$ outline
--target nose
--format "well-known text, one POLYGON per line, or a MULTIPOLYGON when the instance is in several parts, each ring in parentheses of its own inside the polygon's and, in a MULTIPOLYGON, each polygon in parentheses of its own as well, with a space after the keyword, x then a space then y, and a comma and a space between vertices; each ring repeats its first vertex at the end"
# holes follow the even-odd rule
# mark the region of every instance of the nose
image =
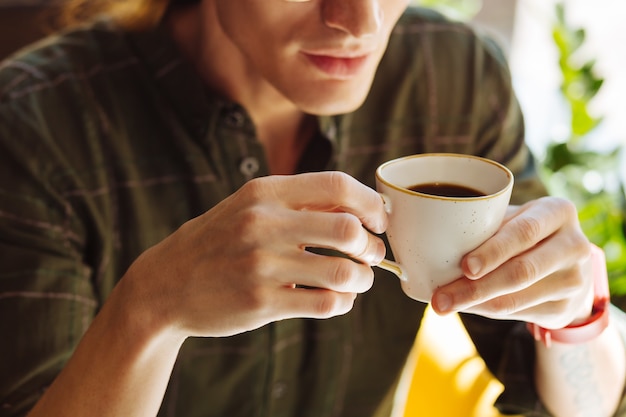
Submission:
POLYGON ((324 0, 322 8, 322 17, 325 24, 329 27, 343 31, 357 38, 371 36, 375 35, 380 30, 383 20, 383 12, 380 6, 380 0, 324 0))

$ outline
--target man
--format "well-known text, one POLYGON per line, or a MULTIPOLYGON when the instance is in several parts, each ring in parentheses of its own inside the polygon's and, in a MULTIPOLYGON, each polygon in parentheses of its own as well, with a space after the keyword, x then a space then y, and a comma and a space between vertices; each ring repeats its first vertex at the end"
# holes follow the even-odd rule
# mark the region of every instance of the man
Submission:
POLYGON ((624 320, 615 308, 608 327, 579 343, 544 345, 527 333, 525 322, 553 330, 579 322, 592 326, 593 282, 607 279, 590 273, 590 249, 569 202, 542 196, 523 137, 521 118, 499 50, 467 29, 424 10, 406 11, 407 0, 205 0, 185 5, 139 2, 136 12, 160 20, 159 11, 168 7, 161 24, 145 29, 146 20, 118 16, 120 24, 106 19, 50 40, 4 64, 0 76, 1 199, 0 217, 2 281, 0 304, 4 317, 18 318, 1 324, 9 339, 2 356, 11 358, 0 386, 4 414, 29 416, 86 415, 111 416, 371 416, 388 414, 395 386, 425 307, 403 295, 395 278, 372 268, 384 258, 386 218, 379 195, 369 187, 377 164, 403 154, 440 151, 473 153, 502 161, 516 173, 515 203, 500 230, 495 236, 463 259, 464 277, 434 293, 432 304, 439 314, 463 310, 465 323, 483 357, 508 387, 498 406, 507 412, 541 413, 544 406, 555 416, 611 416, 622 400, 626 357, 617 325, 624 320))

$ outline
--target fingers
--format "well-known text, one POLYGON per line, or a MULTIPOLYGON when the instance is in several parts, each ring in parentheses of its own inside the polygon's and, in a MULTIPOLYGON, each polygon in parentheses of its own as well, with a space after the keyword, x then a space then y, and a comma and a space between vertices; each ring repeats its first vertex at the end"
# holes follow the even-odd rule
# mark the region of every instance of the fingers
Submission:
MULTIPOLYGON (((306 247, 327 248, 339 251, 354 259, 369 265, 377 265, 385 257, 385 246, 382 240, 368 231, 370 227, 374 229, 385 226, 387 216, 383 210, 380 216, 370 214, 382 209, 382 200, 376 192, 359 183, 352 183, 351 194, 355 197, 350 200, 351 207, 338 203, 333 206, 324 205, 324 209, 313 209, 313 203, 322 205, 323 198, 311 198, 322 194, 299 181, 292 182, 290 178, 279 178, 278 182, 272 176, 249 186, 242 194, 251 208, 237 211, 239 217, 237 229, 233 231, 246 239, 246 243, 261 247, 271 247, 275 250, 287 251, 293 248, 301 249, 306 247), (300 197, 291 196, 284 188, 293 189, 300 197), (273 194, 285 194, 284 198, 273 194), (374 222, 378 222, 379 226, 373 227, 374 222), (369 226, 365 224, 369 217, 369 226), (359 203, 359 195, 363 201, 359 203)), ((351 184, 352 178, 342 174, 337 177, 351 184)), ((301 179, 308 183, 307 176, 303 175, 301 179)), ((343 199, 338 196, 337 203, 343 199)), ((330 203, 329 196, 326 203, 330 203)), ((319 179, 323 177, 315 175, 319 179)))
POLYGON ((385 231, 387 218, 380 194, 345 174, 326 172, 291 176, 270 176, 249 181, 235 193, 189 225, 180 229, 181 241, 191 249, 183 253, 196 253, 196 264, 184 263, 182 268, 191 270, 189 294, 197 298, 196 304, 185 308, 194 313, 183 317, 195 334, 229 334, 258 327, 270 321, 293 317, 327 318, 351 310, 356 294, 369 290, 373 283, 373 272, 370 266, 379 263, 385 255, 384 242, 368 231, 381 232, 385 231), (306 251, 309 247, 333 249, 351 258, 317 255, 306 251), (195 312, 209 311, 203 323, 195 312), (204 287, 195 281, 207 283, 204 287))
POLYGON ((352 177, 342 172, 319 172, 290 176, 266 178, 262 181, 252 181, 247 184, 248 187, 259 187, 258 194, 274 197, 293 209, 300 210, 334 212, 343 212, 353 214, 368 229, 376 233, 382 233, 386 228, 387 217, 384 211, 382 199, 377 192, 361 183, 352 177))
POLYGON ((566 257, 579 259, 587 257, 589 252, 588 242, 580 230, 578 223, 576 209, 572 203, 558 198, 543 198, 524 206, 515 214, 506 220, 499 231, 489 240, 465 257, 462 264, 465 275, 471 279, 479 278, 494 270, 508 260, 535 247, 541 242, 549 237, 558 236, 562 246, 550 254, 556 258, 566 257))
POLYGON ((285 288, 279 296, 279 299, 276 304, 280 310, 286 312, 282 318, 292 318, 301 317, 323 319, 345 314, 350 311, 353 307, 356 297, 356 293, 341 293, 324 289, 285 288))
MULTIPOLYGON (((273 177, 240 192, 250 208, 236 212, 241 226, 236 230, 246 243, 238 247, 254 254, 247 257, 253 260, 239 271, 256 278, 250 285, 257 286, 250 298, 261 302, 250 303, 271 306, 272 319, 301 316, 322 318, 347 312, 352 306, 356 294, 366 292, 373 284, 374 273, 370 265, 378 264, 385 257, 385 246, 382 240, 368 231, 354 208, 347 210, 345 204, 323 205, 324 211, 314 209, 313 204, 322 200, 310 198, 316 195, 310 188, 301 185, 296 189, 308 191, 301 194, 303 201, 299 197, 282 199, 277 195, 283 193, 283 187, 294 187, 295 183, 275 182, 273 177), (305 250, 312 247, 335 250, 349 257, 319 255, 305 250)), ((368 202, 375 207, 382 206, 382 198, 374 192, 374 198, 368 202)), ((359 195, 362 188, 373 191, 361 184, 356 184, 358 190, 352 194, 359 195)), ((373 195, 366 191, 365 195, 373 195)), ((352 203, 354 207, 361 205, 352 203)))
POLYGON ((437 313, 444 314, 453 311, 462 311, 496 319, 509 319, 532 322, 548 328, 557 328, 566 326, 574 320, 583 308, 591 304, 586 302, 586 296, 591 291, 579 268, 573 268, 559 271, 548 276, 534 284, 518 291, 496 290, 493 294, 490 285, 493 281, 489 275, 479 280, 470 280, 466 278, 462 278, 436 291, 433 297, 433 307, 437 313))
MULTIPOLYGON (((370 266, 379 263, 385 256, 385 246, 383 241, 366 230, 355 216, 345 213, 300 212, 287 211, 276 214, 283 220, 280 226, 282 232, 274 233, 273 236, 282 234, 284 240, 280 243, 275 243, 272 251, 263 251, 258 258, 265 259, 263 267, 257 269, 263 270, 263 279, 279 279, 278 285, 283 286, 293 284, 309 287, 322 288, 342 293, 362 293, 372 288, 374 272, 370 266), (306 248, 320 248, 331 249, 340 253, 334 255, 323 255, 307 251, 306 248), (342 256, 347 254, 348 258, 342 256)), ((269 219, 271 224, 277 224, 269 219)))
MULTIPOLYGON (((499 268, 476 280, 458 281, 447 286, 445 291, 453 301, 453 308, 463 310, 477 304, 483 303, 491 299, 524 290, 537 284, 558 271, 563 270, 567 271, 568 276, 574 275, 569 270, 576 267, 579 259, 567 253, 566 245, 560 237, 542 243, 532 251, 528 251, 505 262, 499 268)), ((552 294, 566 290, 566 287, 557 286, 544 288, 546 283, 540 287, 552 294)), ((572 284, 576 287, 583 282, 576 280, 572 284)), ((558 283, 562 286, 570 281, 558 283)))
POLYGON ((242 289, 239 297, 257 321, 265 322, 297 317, 327 318, 347 313, 352 307, 357 294, 365 292, 371 288, 374 278, 372 267, 344 258, 320 255, 303 251, 299 255, 273 260, 270 267, 264 268, 264 274, 259 276, 242 289))
MULTIPOLYGON (((474 302, 470 302, 464 307, 459 307, 459 310, 492 318, 501 319, 511 319, 534 322, 545 326, 563 327, 571 322, 572 318, 569 312, 574 311, 581 300, 581 287, 586 284, 578 269, 560 271, 549 276, 533 285, 518 291, 503 291, 494 296, 488 296, 474 302)), ((490 290, 480 286, 486 283, 488 276, 484 279, 476 281, 464 279, 466 285, 476 294, 487 294, 490 290)), ((455 296, 454 302, 457 306, 464 301, 455 296)), ((456 285, 463 284, 462 280, 456 285)))
POLYGON ((491 317, 526 320, 552 325, 571 322, 586 304, 586 299, 591 290, 591 281, 588 275, 580 271, 589 254, 589 243, 579 228, 576 212, 571 203, 555 198, 547 198, 528 204, 507 218, 498 233, 480 247, 465 257, 462 267, 467 276, 437 290, 433 297, 433 306, 437 312, 464 311, 491 317), (583 307, 575 305, 579 302, 583 307))
POLYGON ((300 247, 313 247, 334 249, 347 255, 351 258, 369 265, 376 265, 384 258, 386 249, 383 241, 366 230, 359 219, 351 214, 345 213, 300 212, 292 214, 292 223, 299 227, 291 227, 292 238, 296 240, 300 247))
POLYGON ((341 293, 364 293, 372 287, 374 279, 374 273, 371 267, 340 257, 320 255, 304 251, 297 257, 292 257, 290 261, 284 263, 285 269, 298 272, 291 276, 284 274, 282 286, 288 285, 292 283, 310 288, 322 288, 341 293))

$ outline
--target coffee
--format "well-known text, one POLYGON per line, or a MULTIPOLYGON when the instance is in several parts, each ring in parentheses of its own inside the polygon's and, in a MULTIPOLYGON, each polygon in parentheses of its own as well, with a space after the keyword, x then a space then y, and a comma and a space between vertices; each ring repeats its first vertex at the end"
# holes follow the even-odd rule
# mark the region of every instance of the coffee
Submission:
POLYGON ((478 190, 468 187, 456 184, 440 182, 433 182, 431 183, 418 184, 407 188, 410 189, 409 190, 425 194, 447 197, 460 198, 468 198, 485 196, 486 194, 478 190))

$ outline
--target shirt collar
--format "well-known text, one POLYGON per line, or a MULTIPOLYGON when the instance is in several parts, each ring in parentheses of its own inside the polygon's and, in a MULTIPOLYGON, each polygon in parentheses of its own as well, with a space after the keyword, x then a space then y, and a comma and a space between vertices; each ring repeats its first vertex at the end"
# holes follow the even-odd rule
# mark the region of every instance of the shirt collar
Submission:
MULTIPOLYGON (((162 94, 166 96, 181 119, 194 133, 200 133, 202 137, 207 130, 210 123, 214 123, 224 109, 232 108, 238 105, 222 98, 215 94, 208 91, 201 78, 181 53, 172 36, 164 25, 160 25, 150 31, 138 32, 129 32, 127 36, 130 47, 143 64, 162 94)), ((336 151, 339 138, 341 116, 317 116, 319 132, 330 142, 333 156, 336 151)))

